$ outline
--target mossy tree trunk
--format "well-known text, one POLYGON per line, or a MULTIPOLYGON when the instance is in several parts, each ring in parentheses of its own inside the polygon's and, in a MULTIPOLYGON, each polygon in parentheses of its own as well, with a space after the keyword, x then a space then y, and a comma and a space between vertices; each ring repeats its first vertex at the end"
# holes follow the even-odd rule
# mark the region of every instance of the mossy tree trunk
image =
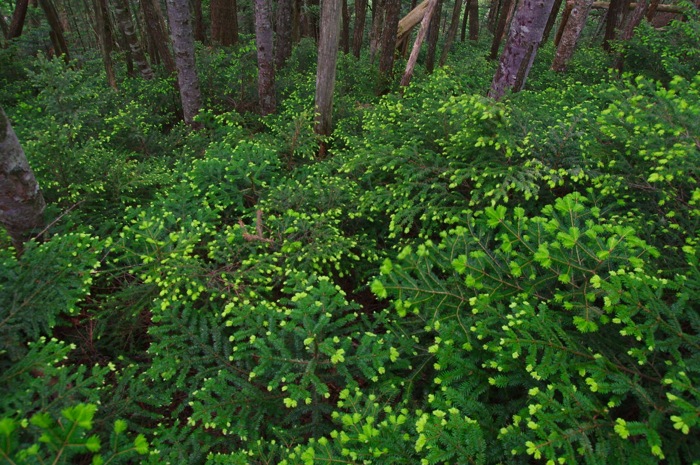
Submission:
POLYGON ((29 165, 26 156, 12 127, 9 120, 0 106, 0 223, 7 231, 16 249, 21 253, 23 244, 45 225, 43 215, 45 207, 45 202, 39 186, 29 165))

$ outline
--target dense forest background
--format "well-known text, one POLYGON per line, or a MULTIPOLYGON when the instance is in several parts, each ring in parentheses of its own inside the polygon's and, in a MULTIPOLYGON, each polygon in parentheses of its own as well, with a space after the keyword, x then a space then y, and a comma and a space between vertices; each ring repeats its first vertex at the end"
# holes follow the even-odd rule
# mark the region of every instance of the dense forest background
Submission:
POLYGON ((691 2, 559 0, 321 0, 0 0, 0 295, 0 463, 345 464, 700 464, 700 8, 691 2))

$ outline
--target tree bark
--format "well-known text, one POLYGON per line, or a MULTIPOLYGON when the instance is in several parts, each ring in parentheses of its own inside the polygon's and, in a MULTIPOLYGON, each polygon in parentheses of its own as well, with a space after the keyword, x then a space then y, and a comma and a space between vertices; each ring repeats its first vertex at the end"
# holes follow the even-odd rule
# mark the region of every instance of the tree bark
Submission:
POLYGON ((372 28, 370 36, 370 59, 373 64, 376 54, 380 47, 383 27, 384 29, 385 8, 384 6, 385 0, 377 0, 372 2, 372 28))
POLYGON ((452 16, 450 24, 445 40, 439 62, 440 67, 444 66, 446 60, 455 38, 459 24, 460 17, 462 5, 462 0, 455 0, 452 16))
POLYGON ((50 27, 50 37, 56 56, 63 56, 65 61, 69 61, 69 53, 67 44, 65 39, 63 26, 57 11, 51 0, 39 0, 39 5, 43 10, 50 27))
POLYGON ((196 71, 194 37, 190 17, 189 5, 187 0, 167 0, 167 9, 176 64, 179 89, 185 123, 192 127, 197 127, 194 119, 201 107, 201 98, 198 75, 196 71))
POLYGON ((154 75, 151 67, 140 44, 134 28, 134 24, 132 20, 131 12, 129 10, 129 5, 127 0, 113 0, 116 16, 127 43, 133 59, 142 77, 147 80, 152 79, 154 75))
POLYGON ((570 59, 573 55, 577 42, 584 27, 593 2, 593 0, 574 0, 565 28, 558 43, 557 50, 552 64, 551 69, 558 72, 564 72, 570 59))
POLYGON ((432 16, 427 37, 428 47, 426 57, 425 68, 428 73, 432 73, 434 69, 437 46, 439 35, 440 23, 443 0, 437 0, 432 16))
POLYGON ((503 0, 491 0, 486 22, 487 30, 493 34, 496 30, 498 18, 503 5, 503 0))
POLYGON ((238 41, 238 26, 237 7, 236 0, 210 0, 211 31, 212 41, 221 45, 226 46, 235 45, 238 41))
POLYGON ((355 0, 355 20, 353 34, 353 55, 359 59, 363 43, 367 6, 367 0, 355 0))
POLYGON ((460 40, 462 43, 465 42, 470 9, 472 0, 466 0, 465 2, 464 13, 462 17, 462 20, 460 34, 460 40))
POLYGON ((255 10, 255 31, 257 51, 258 69, 258 89, 261 115, 266 115, 272 113, 276 110, 276 103, 274 83, 273 44, 273 32, 271 24, 271 12, 270 5, 267 0, 255 0, 254 4, 255 10))
POLYGON ((342 0, 342 25, 341 34, 340 47, 343 51, 343 53, 348 54, 350 45, 350 17, 348 4, 348 0, 342 0))
POLYGON ((379 84, 378 93, 380 94, 385 91, 392 78, 393 74, 394 59, 399 18, 400 14, 400 0, 385 0, 386 15, 381 40, 381 51, 379 67, 379 84))
POLYGON ((117 90, 117 85, 113 62, 111 55, 113 47, 113 40, 112 29, 110 23, 109 13, 106 0, 94 0, 95 20, 97 35, 105 69, 107 80, 110 87, 117 90))
POLYGON ((625 41, 633 38, 634 30, 640 23, 647 13, 648 5, 647 0, 639 0, 636 4, 634 9, 631 14, 628 15, 622 28, 620 39, 625 41))
POLYGON ((278 3, 276 29, 277 42, 275 52, 275 60, 277 69, 281 69, 292 54, 292 0, 279 0, 278 3))
POLYGON ((429 0, 424 0, 416 6, 405 16, 399 21, 397 31, 397 38, 396 42, 397 46, 406 40, 414 27, 422 22, 422 20, 429 5, 429 0))
POLYGON ((489 58, 494 60, 498 57, 498 53, 502 39, 507 28, 509 18, 517 0, 503 0, 501 4, 501 10, 498 16, 497 24, 495 29, 489 58))
POLYGON ((537 52, 554 0, 521 0, 511 26, 509 36, 493 80, 489 94, 494 99, 499 100, 505 93, 509 89, 516 92, 522 89, 537 52))
POLYGON ((16 6, 12 16, 7 37, 8 40, 11 40, 21 35, 23 28, 29 3, 29 0, 17 0, 16 6))
POLYGON ((166 33, 166 29, 159 3, 155 0, 140 0, 146 24, 146 29, 153 49, 156 53, 156 57, 160 59, 167 72, 171 74, 176 72, 176 68, 175 61, 169 48, 169 41, 166 33))
POLYGON ((420 50, 422 44, 427 34, 435 7, 438 0, 428 0, 428 4, 423 17, 419 31, 416 38, 410 55, 406 67, 405 71, 400 84, 403 87, 407 87, 410 83, 420 50))
POLYGON ((555 36, 554 43, 555 47, 556 45, 557 48, 566 29, 569 18, 574 5, 574 0, 567 0, 564 11, 561 18, 560 22, 559 27, 555 36))
POLYGON ((29 165, 26 156, 8 119, 2 108, 0 106, 0 223, 7 231, 17 252, 21 254, 23 244, 33 236, 31 235, 42 229, 44 225, 43 213, 45 208, 45 202, 39 186, 29 165))
POLYGON ((616 39, 617 31, 620 25, 625 5, 625 0, 611 0, 609 6, 606 18, 606 24, 605 33, 603 41, 603 48, 607 51, 611 50, 610 42, 616 39))
POLYGON ((479 5, 478 0, 471 0, 469 7, 469 39, 475 42, 479 40, 479 5))
POLYGON ((202 0, 192 0, 193 20, 193 32, 195 41, 198 41, 202 43, 206 43, 207 41, 203 17, 202 6, 202 0))
POLYGON ((554 24, 561 8, 562 0, 555 0, 553 7, 544 30, 542 42, 546 43, 549 37, 554 24))
POLYGON ((343 0, 323 0, 321 5, 320 34, 318 48, 318 58, 316 84, 315 105, 317 114, 315 128, 316 133, 323 136, 330 135, 332 131, 332 118, 333 94, 335 83, 336 67, 339 45, 341 12, 343 0))

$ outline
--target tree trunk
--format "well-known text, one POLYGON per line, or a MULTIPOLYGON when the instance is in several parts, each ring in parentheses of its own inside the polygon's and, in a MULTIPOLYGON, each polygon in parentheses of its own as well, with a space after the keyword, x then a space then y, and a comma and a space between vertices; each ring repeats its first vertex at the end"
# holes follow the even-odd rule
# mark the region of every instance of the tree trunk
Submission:
POLYGON ((455 0, 452 17, 443 48, 439 61, 439 66, 444 66, 446 60, 455 38, 459 24, 460 17, 462 4, 462 0, 455 0))
POLYGON ((508 89, 516 92, 522 89, 537 52, 554 0, 521 0, 511 26, 508 40, 503 52, 488 95, 498 101, 508 89))
POLYGON ((19 141, 2 107, 0 107, 0 223, 7 231, 18 253, 21 254, 23 244, 45 225, 43 215, 45 207, 45 201, 19 141))
POLYGON ((341 11, 343 0, 323 0, 321 6, 320 33, 318 51, 315 104, 317 117, 315 127, 315 132, 322 136, 330 135, 332 131, 332 120, 333 94, 335 83, 336 67, 339 44, 341 11))
POLYGON ((606 25, 605 34, 603 42, 603 48, 607 51, 611 50, 610 42, 616 39, 617 30, 621 24, 621 20, 625 4, 625 0, 611 0, 610 3, 606 19, 606 25))
MULTIPOLYGON (((301 13, 303 6, 303 0, 293 0, 292 17, 292 43, 295 44, 299 42, 301 38, 301 13)), ((291 51, 290 54, 291 57, 291 51)))
POLYGON ((408 60, 405 71, 400 84, 403 87, 407 87, 410 83, 420 50, 422 44, 427 34, 435 7, 437 3, 437 0, 428 0, 428 5, 422 20, 421 25, 408 60))
POLYGON ((494 60, 498 57, 498 53, 502 39, 503 38, 508 25, 508 21, 515 6, 517 0, 503 0, 501 4, 501 11, 499 12, 497 24, 494 34, 489 58, 494 60))
POLYGON ((166 70, 170 74, 175 73, 176 69, 175 62, 168 45, 170 42, 166 33, 165 25, 159 3, 155 0, 140 0, 149 38, 157 57, 161 60, 166 70))
POLYGON ((201 43, 206 43, 207 41, 203 17, 202 6, 202 0, 192 0, 193 20, 193 32, 195 41, 199 41, 201 43))
POLYGON ((189 5, 187 0, 167 0, 167 9, 169 21, 177 71, 179 90, 182 104, 184 120, 187 125, 197 128, 194 119, 201 107, 201 98, 198 75, 196 71, 194 37, 190 17, 189 5))
POLYGON ((542 42, 546 43, 549 37, 554 24, 561 8, 562 0, 555 0, 553 7, 544 30, 542 42))
POLYGON ((469 15, 470 8, 471 6, 472 0, 466 0, 465 2, 464 13, 462 19, 461 27, 460 32, 460 40, 462 43, 465 42, 466 36, 467 26, 469 15))
POLYGON ((479 20, 480 22, 479 13, 479 5, 478 0, 471 0, 469 7, 469 39, 475 42, 479 40, 479 20))
POLYGON ((647 0, 638 0, 638 1, 632 13, 628 15, 624 24, 621 32, 620 39, 624 41, 630 40, 633 36, 635 28, 640 24, 641 20, 645 17, 648 8, 648 4, 647 0))
POLYGON ((154 75, 143 50, 140 44, 134 28, 134 25, 127 0, 113 0, 116 16, 127 43, 133 59, 142 77, 147 80, 152 79, 154 75))
POLYGON ((270 5, 267 0, 255 0, 255 31, 257 51, 258 69, 258 89, 260 105, 260 111, 263 116, 274 112, 276 108, 276 103, 274 83, 273 44, 273 32, 271 24, 271 14, 270 5))
POLYGON ((355 0, 355 20, 353 34, 353 55, 359 59, 363 43, 367 6, 367 0, 355 0))
POLYGON ((29 4, 29 0, 17 0, 16 6, 12 16, 7 37, 8 40, 10 40, 20 36, 22 32, 29 4))
POLYGON ((63 27, 57 11, 53 3, 49 0, 39 0, 39 4, 45 14, 45 16, 50 27, 50 37, 56 56, 62 56, 67 62, 69 59, 69 53, 63 30, 63 27))
POLYGON ((349 41, 350 21, 350 17, 348 4, 348 0, 342 0, 342 20, 341 43, 341 48, 345 54, 349 54, 350 39, 349 41))
POLYGON ((317 41, 319 33, 319 18, 318 16, 320 8, 320 0, 305 0, 306 6, 303 13, 304 35, 306 37, 310 37, 317 41))
POLYGON ((98 40, 100 46, 100 50, 102 55, 107 79, 109 86, 117 91, 117 85, 111 53, 113 48, 113 38, 109 15, 106 0, 94 0, 95 21, 98 40))
POLYGON ((564 11, 561 18, 559 27, 554 40, 554 44, 557 48, 566 29, 568 21, 572 10, 574 5, 574 0, 567 0, 564 11))
POLYGON ((593 0, 574 0, 565 28, 559 41, 557 49, 551 68, 553 71, 561 72, 565 71, 568 62, 573 55, 577 42, 584 27, 593 2, 593 0))
POLYGON ((237 7, 236 0, 210 0, 211 31, 212 41, 223 46, 229 46, 238 43, 238 26, 237 7))
POLYGON ((412 30, 416 25, 420 24, 430 3, 429 0, 423 0, 420 4, 416 6, 404 17, 399 21, 397 31, 397 38, 396 42, 397 46, 407 40, 412 30))
POLYGON ((433 12, 429 28, 427 40, 428 42, 428 47, 425 66, 427 73, 433 73, 435 62, 435 57, 439 35, 441 12, 443 0, 437 0, 437 3, 433 12))
POLYGON ((393 74, 394 57, 395 53, 397 32, 400 13, 400 0, 385 0, 385 10, 386 14, 381 42, 381 51, 379 67, 379 81, 378 94, 385 92, 387 87, 391 81, 393 74))
POLYGON ((503 0, 491 0, 490 5, 489 11, 487 17, 486 25, 488 30, 494 35, 497 25, 497 21, 501 10, 503 6, 503 0))
POLYGON ((377 0, 372 2, 372 28, 370 36, 370 59, 372 64, 381 43, 382 31, 384 27, 385 9, 384 4, 386 0, 377 0))
POLYGON ((277 43, 275 53, 277 69, 281 69, 292 54, 292 0, 279 0, 278 3, 276 29, 277 43))

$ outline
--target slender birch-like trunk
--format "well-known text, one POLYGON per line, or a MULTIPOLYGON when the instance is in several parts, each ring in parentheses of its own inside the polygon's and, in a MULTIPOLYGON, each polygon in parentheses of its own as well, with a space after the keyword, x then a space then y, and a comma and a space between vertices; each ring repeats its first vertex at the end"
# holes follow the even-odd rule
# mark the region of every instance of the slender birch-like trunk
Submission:
POLYGON ((134 27, 131 14, 127 0, 113 0, 113 4, 116 16, 129 48, 132 58, 142 77, 147 80, 151 80, 154 76, 153 72, 137 37, 134 27))
POLYGON ((422 44, 427 34, 435 7, 437 3, 437 0, 429 0, 429 2, 422 20, 419 31, 415 40, 411 53, 407 62, 406 68, 400 84, 403 87, 407 87, 410 83, 420 50, 422 44))

